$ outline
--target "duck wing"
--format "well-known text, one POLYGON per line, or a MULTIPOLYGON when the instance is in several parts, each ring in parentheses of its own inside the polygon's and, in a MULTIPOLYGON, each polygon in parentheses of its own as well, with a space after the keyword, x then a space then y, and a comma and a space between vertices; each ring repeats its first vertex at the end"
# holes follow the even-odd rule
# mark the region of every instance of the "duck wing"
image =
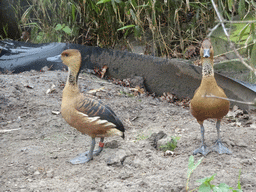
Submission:
POLYGON ((105 120, 114 124, 115 124, 117 129, 123 132, 125 131, 124 127, 122 123, 117 116, 112 110, 111 108, 105 105, 101 102, 87 97, 82 97, 84 98, 80 99, 76 106, 76 110, 85 114, 89 116, 87 117, 99 117, 101 121, 102 120, 105 120))

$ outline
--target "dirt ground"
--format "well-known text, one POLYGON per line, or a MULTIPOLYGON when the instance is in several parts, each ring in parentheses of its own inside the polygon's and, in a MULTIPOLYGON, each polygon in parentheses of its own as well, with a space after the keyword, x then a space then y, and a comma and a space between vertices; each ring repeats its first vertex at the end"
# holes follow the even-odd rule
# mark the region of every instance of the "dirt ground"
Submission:
MULTIPOLYGON (((200 129, 199 125, 190 113, 188 108, 169 103, 150 96, 132 96, 132 92, 129 88, 116 85, 89 74, 81 74, 79 80, 81 91, 85 92, 94 89, 104 88, 96 93, 96 97, 112 108, 122 121, 126 128, 125 139, 117 137, 105 138, 106 146, 101 154, 88 163, 79 165, 72 165, 68 161, 89 148, 91 141, 89 136, 83 135, 67 124, 60 114, 53 113, 53 111, 60 111, 62 90, 66 81, 67 72, 59 71, 51 71, 41 72, 31 71, 18 74, 0 74, 0 81, 0 191, 80 191, 155 191, 160 192, 169 191, 176 192, 185 191, 187 176, 188 161, 194 149, 199 147, 201 140, 200 129), (152 140, 149 139, 152 134, 162 131, 168 136, 158 142, 167 141, 172 136, 179 136, 178 146, 174 151, 174 155, 165 156, 163 151, 158 150, 152 146, 152 140), (55 85, 54 91, 47 94, 47 90, 55 85)), ((232 151, 232 155, 210 153, 193 173, 189 183, 190 191, 198 186, 197 180, 217 173, 213 184, 225 183, 232 187, 236 188, 240 169, 241 169, 241 183, 243 191, 256 191, 256 139, 255 114, 251 113, 247 119, 241 122, 237 119, 229 120, 225 116, 221 126, 221 135, 226 146, 232 151)), ((207 145, 212 146, 217 137, 214 120, 206 120, 205 125, 205 137, 207 145)), ((202 156, 197 154, 195 158, 196 163, 202 156)))

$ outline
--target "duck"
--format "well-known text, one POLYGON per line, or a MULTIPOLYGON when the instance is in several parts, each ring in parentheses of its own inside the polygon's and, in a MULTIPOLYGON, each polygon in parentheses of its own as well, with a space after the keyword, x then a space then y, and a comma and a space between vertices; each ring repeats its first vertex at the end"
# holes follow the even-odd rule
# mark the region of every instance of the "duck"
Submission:
POLYGON ((201 84, 195 92, 193 97, 190 103, 190 110, 191 114, 195 117, 200 126, 201 130, 201 146, 193 151, 194 156, 199 153, 205 156, 210 152, 215 151, 221 154, 225 153, 226 154, 231 154, 231 151, 226 147, 224 145, 221 140, 220 133, 220 123, 224 116, 228 113, 230 105, 229 101, 216 98, 208 98, 204 95, 214 95, 220 97, 227 98, 227 97, 223 89, 219 87, 214 76, 214 67, 213 69, 214 62, 213 58, 214 54, 213 46, 212 45, 210 39, 205 39, 202 43, 200 50, 200 54, 202 66, 202 75, 201 84), (209 119, 216 119, 217 139, 212 147, 208 148, 205 143, 204 136, 204 120, 209 119))
POLYGON ((78 85, 78 76, 81 69, 81 62, 82 58, 79 50, 73 49, 69 49, 63 51, 59 57, 56 57, 56 60, 61 57, 62 63, 68 67, 68 74, 67 81, 63 90, 62 98, 61 111, 62 116, 69 125, 75 128, 83 134, 89 135, 92 139, 91 144, 89 151, 81 154, 75 158, 69 161, 73 164, 80 164, 88 162, 93 159, 93 155, 98 155, 102 152, 104 145, 104 138, 117 135, 118 136, 125 137, 124 134, 125 130, 122 123, 114 112, 113 112, 111 108, 103 104, 102 102, 87 96, 80 92, 78 85), (100 138, 99 147, 96 151, 95 149, 95 138, 100 138))

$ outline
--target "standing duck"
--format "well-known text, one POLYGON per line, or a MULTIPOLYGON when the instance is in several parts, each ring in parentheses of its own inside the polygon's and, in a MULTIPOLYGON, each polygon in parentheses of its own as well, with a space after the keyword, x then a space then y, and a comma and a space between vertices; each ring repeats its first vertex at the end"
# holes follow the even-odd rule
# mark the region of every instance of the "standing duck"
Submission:
POLYGON ((214 51, 212 46, 210 40, 207 39, 203 41, 200 51, 201 60, 202 64, 202 78, 201 83, 199 87, 195 92, 193 99, 191 100, 190 107, 191 113, 197 120, 200 125, 201 129, 202 143, 200 147, 193 152, 194 155, 200 153, 206 156, 209 152, 214 151, 218 152, 220 154, 224 153, 231 154, 231 151, 222 144, 220 136, 220 123, 222 118, 228 113, 229 109, 229 101, 224 100, 215 98, 207 98, 203 96, 208 95, 213 95, 226 98, 225 92, 218 86, 216 81, 214 77, 213 60, 214 51), (204 128, 203 124, 204 120, 209 119, 207 118, 212 118, 217 119, 216 127, 217 129, 217 139, 215 145, 209 149, 205 144, 204 139, 204 128))
POLYGON ((107 106, 98 101, 88 97, 80 93, 77 82, 81 66, 81 55, 79 51, 75 49, 69 49, 62 52, 60 56, 61 59, 66 66, 68 66, 68 76, 66 84, 63 92, 61 108, 61 114, 68 124, 75 128, 82 133, 91 136, 92 140, 91 146, 89 151, 82 154, 75 158, 70 161, 73 164, 79 164, 83 163, 88 162, 93 159, 93 155, 99 155, 103 148, 104 144, 103 142, 105 137, 116 135, 118 135, 124 138, 124 132, 125 130, 123 125, 114 112, 107 106), (95 146, 95 138, 100 136, 99 149, 94 150, 95 146))

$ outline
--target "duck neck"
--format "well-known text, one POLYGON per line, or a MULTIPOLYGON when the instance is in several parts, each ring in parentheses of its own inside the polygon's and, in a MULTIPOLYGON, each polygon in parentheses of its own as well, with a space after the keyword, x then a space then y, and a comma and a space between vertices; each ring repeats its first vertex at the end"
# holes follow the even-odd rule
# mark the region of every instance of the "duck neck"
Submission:
POLYGON ((77 86, 78 76, 79 73, 76 73, 72 72, 68 67, 68 73, 67 84, 74 86, 77 86))
POLYGON ((202 69, 202 76, 205 77, 214 76, 213 61, 211 58, 203 58, 202 63, 203 68, 202 69))
POLYGON ((75 73, 71 73, 73 72, 69 69, 68 75, 67 82, 64 88, 63 93, 63 98, 69 98, 76 97, 79 93, 80 95, 80 93, 77 82, 78 78, 78 72, 77 74, 75 73))

